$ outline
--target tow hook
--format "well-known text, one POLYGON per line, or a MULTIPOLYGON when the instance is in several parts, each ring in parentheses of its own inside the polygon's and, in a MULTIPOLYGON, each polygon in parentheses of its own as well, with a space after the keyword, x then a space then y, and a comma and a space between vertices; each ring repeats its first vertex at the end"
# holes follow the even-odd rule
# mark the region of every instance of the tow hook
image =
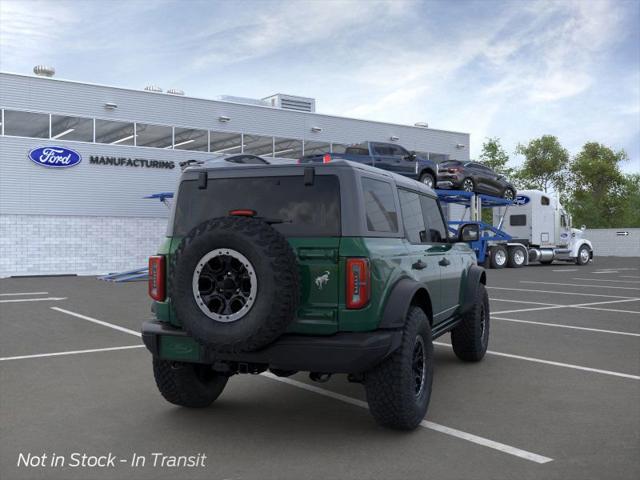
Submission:
POLYGON ((328 373, 316 372, 310 372, 309 377, 312 381, 320 383, 325 383, 331 378, 332 374, 328 373))

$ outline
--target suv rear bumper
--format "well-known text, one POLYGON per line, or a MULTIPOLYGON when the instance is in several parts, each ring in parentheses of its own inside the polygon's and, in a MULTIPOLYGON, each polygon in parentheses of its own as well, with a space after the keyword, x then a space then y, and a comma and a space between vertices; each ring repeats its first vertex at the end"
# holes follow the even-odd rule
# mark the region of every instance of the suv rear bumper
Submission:
POLYGON ((400 345, 402 334, 401 330, 378 330, 371 332, 343 332, 328 336, 314 336, 291 334, 284 334, 272 344, 258 351, 242 353, 216 353, 197 344, 184 330, 178 329, 164 322, 148 321, 142 325, 142 338, 147 349, 156 357, 171 360, 211 364, 220 361, 262 365, 283 370, 291 370, 330 373, 362 373, 377 365, 400 345))

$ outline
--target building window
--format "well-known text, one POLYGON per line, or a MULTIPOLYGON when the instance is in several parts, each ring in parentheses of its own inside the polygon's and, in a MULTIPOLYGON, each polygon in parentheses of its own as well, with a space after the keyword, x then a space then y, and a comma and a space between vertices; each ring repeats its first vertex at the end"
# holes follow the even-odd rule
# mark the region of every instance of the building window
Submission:
POLYGON ((344 154, 348 145, 340 144, 336 143, 332 143, 331 146, 331 153, 344 154))
POLYGON ((429 160, 438 163, 445 161, 449 161, 450 155, 446 154, 433 153, 429 153, 429 160))
POLYGON ((244 139, 244 153, 262 156, 273 156, 273 137, 260 136, 256 135, 248 135, 243 135, 244 139))
POLYGON ((93 119, 58 115, 51 115, 51 139, 56 139, 87 142, 93 142, 93 119))
POLYGON ((173 144, 173 131, 172 127, 148 124, 136 123, 136 146, 152 147, 157 148, 171 148, 173 144))
POLYGON ((331 147, 330 143, 326 142, 308 141, 304 141, 304 156, 311 155, 320 155, 331 151, 331 147))
POLYGON ((301 140, 281 138, 276 137, 274 140, 274 152, 273 156, 282 158, 299 159, 302 157, 303 151, 303 143, 301 140))
POLYGON ((4 134, 11 136, 18 136, 40 138, 49 138, 50 116, 46 114, 27 112, 8 110, 4 110, 4 134))
POLYGON ((95 124, 95 141, 98 143, 125 145, 134 145, 134 123, 96 119, 95 124))
POLYGON ((208 152, 208 132, 205 130, 189 129, 176 127, 174 130, 175 139, 174 140, 174 149, 198 151, 208 152))
POLYGON ((210 153, 229 154, 235 154, 242 153, 243 142, 242 141, 242 135, 237 133, 220 132, 210 131, 210 153))
POLYGON ((383 181, 366 178, 362 178, 362 186, 364 198, 367 226, 368 230, 374 232, 384 232, 389 233, 398 231, 398 226, 397 215, 392 188, 390 184, 383 181))

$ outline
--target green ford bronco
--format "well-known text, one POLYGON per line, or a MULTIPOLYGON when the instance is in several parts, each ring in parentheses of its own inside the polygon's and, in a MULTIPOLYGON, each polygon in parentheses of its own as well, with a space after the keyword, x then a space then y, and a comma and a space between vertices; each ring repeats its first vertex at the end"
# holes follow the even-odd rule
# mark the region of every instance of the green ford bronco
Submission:
POLYGON ((489 307, 484 270, 476 265, 475 254, 464 241, 477 240, 477 225, 461 226, 458 238, 450 238, 435 192, 419 182, 375 168, 345 161, 316 165, 240 165, 224 169, 200 164, 184 169, 173 205, 167 237, 157 256, 150 258, 149 288, 156 320, 143 323, 143 341, 153 356, 153 369, 158 388, 168 402, 187 407, 207 407, 221 394, 230 376, 239 373, 259 374, 268 370, 276 376, 289 376, 301 371, 310 372, 311 380, 324 381, 333 373, 347 373, 350 381, 363 383, 372 416, 382 425, 399 429, 413 429, 424 419, 430 398, 433 374, 433 339, 450 332, 454 353, 464 361, 480 361, 486 352, 489 333, 489 307))

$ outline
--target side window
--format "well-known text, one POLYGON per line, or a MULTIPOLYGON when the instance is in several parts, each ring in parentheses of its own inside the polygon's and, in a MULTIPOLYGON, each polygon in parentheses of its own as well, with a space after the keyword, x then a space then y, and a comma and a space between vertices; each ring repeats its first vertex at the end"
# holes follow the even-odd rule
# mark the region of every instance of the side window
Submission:
POLYGON ((409 152, 402 147, 400 146, 388 146, 391 151, 391 155, 403 158, 409 155, 409 152))
POLYGON ((427 235, 426 242, 436 242, 434 243, 446 242, 448 238, 447 231, 438 203, 435 199, 427 196, 421 195, 420 197, 425 225, 426 225, 427 235))
POLYGON ((424 243, 426 236, 426 232, 423 214, 419 195, 413 192, 403 190, 399 190, 399 197, 400 201, 402 218, 407 238, 411 243, 424 243))
POLYGON ((519 215, 511 215, 510 218, 510 226, 525 226, 526 224, 526 215, 522 214, 517 214, 519 215))
POLYGON ((566 217, 563 213, 561 216, 561 226, 563 227, 567 227, 567 224, 566 217))
POLYGON ((391 155, 392 153, 391 149, 387 146, 383 144, 373 144, 373 149, 375 154, 378 155, 384 156, 391 155))
POLYGON ((376 232, 385 232, 389 233, 398 231, 398 227, 397 214, 391 185, 383 181, 366 178, 362 178, 362 186, 365 205, 367 227, 369 231, 376 232))
POLYGON ((542 196, 541 199, 541 205, 545 206, 550 205, 550 199, 548 197, 544 196, 542 196))

